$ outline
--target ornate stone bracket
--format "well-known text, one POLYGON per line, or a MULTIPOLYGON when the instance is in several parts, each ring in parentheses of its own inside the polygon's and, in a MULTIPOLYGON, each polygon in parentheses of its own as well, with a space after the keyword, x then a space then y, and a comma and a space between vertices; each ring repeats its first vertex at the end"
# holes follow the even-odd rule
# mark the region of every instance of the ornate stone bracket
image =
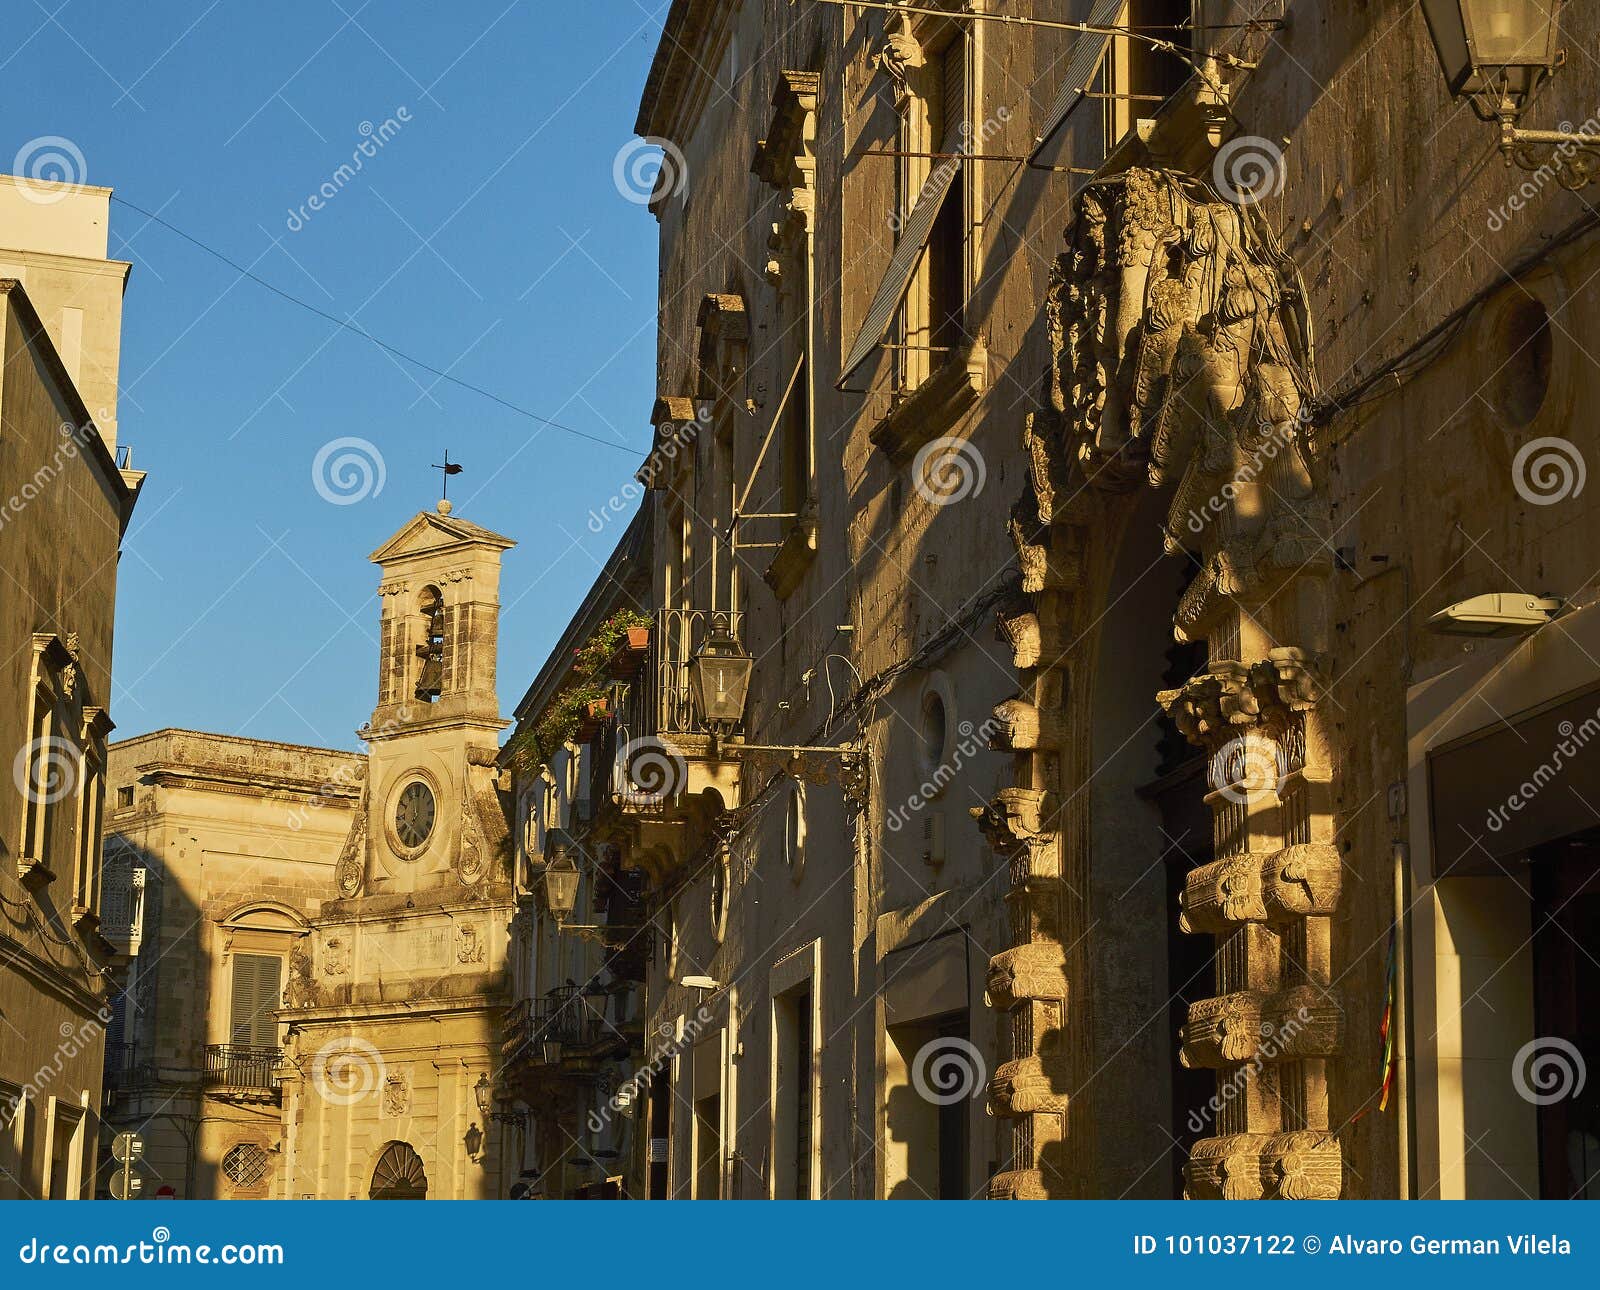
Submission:
MULTIPOLYGON (((1016 783, 973 814, 1008 871, 1013 944, 990 961, 989 1001, 1008 1016, 1009 1048, 990 1085, 991 1108, 1011 1125, 1011 1159, 989 1188, 997 1198, 1088 1194, 1092 1184, 1066 1131, 1074 1116, 1093 1115, 1093 1091, 1072 1087, 1095 1069, 1067 1011, 1068 990, 1092 922, 1083 892, 1093 851, 1089 816, 1074 802, 1093 768, 1068 717, 1068 698, 1094 686, 1075 645, 1100 608, 1076 603, 1115 566, 1101 536, 1116 495, 1149 486, 1165 493, 1164 547, 1198 567, 1173 616, 1174 637, 1208 643, 1209 665, 1158 700, 1183 735, 1209 753, 1216 859, 1190 874, 1182 897, 1181 930, 1218 938, 1216 994, 1192 1004, 1180 1039, 1182 1064, 1217 1071, 1213 1135, 1194 1143, 1185 1175, 1188 1195, 1295 1198, 1341 1194, 1343 1159, 1329 1125, 1328 1066, 1343 1045, 1343 1013, 1332 987, 1330 920, 1339 903, 1342 865, 1333 838, 1325 735, 1318 716, 1325 669, 1319 596, 1331 563, 1326 500, 1306 411, 1317 392, 1310 331, 1299 275, 1256 208, 1232 206, 1176 171, 1134 167, 1093 181, 1077 198, 1066 252, 1056 260, 1045 317, 1053 355, 1041 411, 1025 421, 1022 438, 1028 485, 1009 517, 1023 593, 1000 608, 997 632, 1011 647, 1022 689, 997 707, 996 747, 1014 753, 1016 783)), ((891 44, 882 60, 893 75, 914 52, 891 44)))

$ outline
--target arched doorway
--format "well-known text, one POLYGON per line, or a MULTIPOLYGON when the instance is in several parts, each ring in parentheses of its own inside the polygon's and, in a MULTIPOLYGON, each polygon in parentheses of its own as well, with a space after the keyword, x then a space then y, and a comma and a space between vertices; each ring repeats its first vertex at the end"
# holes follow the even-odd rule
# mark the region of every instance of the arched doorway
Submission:
POLYGON ((403 1142, 390 1142, 384 1149, 374 1169, 369 1195, 372 1200, 425 1200, 427 1193, 427 1181, 422 1160, 412 1147, 403 1142))

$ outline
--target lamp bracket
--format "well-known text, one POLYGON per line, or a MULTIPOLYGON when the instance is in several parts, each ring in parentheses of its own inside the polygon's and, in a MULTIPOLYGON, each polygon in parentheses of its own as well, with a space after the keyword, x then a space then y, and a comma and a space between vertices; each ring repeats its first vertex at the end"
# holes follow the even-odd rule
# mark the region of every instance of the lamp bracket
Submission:
POLYGON ((1501 123, 1501 149, 1507 163, 1530 173, 1551 172, 1558 183, 1570 191, 1576 191, 1594 182, 1600 174, 1600 135, 1578 130, 1527 130, 1516 127, 1509 118, 1503 117, 1501 123))

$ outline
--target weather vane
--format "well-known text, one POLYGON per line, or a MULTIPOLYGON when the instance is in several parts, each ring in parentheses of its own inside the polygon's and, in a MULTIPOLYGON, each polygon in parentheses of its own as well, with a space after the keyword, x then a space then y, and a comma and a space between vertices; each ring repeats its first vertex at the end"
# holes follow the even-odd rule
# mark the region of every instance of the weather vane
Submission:
POLYGON ((444 454, 444 460, 442 464, 434 463, 431 468, 442 470, 442 493, 438 508, 442 514, 447 514, 451 508, 448 498, 448 481, 450 476, 461 473, 463 466, 459 463, 451 463, 447 449, 444 454))

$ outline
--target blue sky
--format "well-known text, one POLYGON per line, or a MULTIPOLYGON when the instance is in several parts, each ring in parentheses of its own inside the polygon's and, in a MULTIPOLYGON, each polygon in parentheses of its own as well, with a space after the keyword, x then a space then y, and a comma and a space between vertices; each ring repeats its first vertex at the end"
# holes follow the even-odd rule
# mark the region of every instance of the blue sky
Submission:
POLYGON ((274 295, 130 208, 113 205, 111 255, 134 262, 124 311, 120 435, 149 477, 121 559, 113 711, 120 738, 169 724, 348 748, 375 701, 376 570, 365 558, 411 514, 436 502, 442 451, 466 465, 450 486, 459 514, 517 539, 503 566, 500 673, 503 710, 510 712, 620 531, 591 532, 586 519, 624 487, 646 448, 654 363, 655 220, 613 182, 613 160, 626 144, 667 1, 364 3, 359 0, 173 0, 131 6, 122 0, 16 0, 0 90, 0 166, 39 136, 64 136, 83 154, 86 182, 105 186, 302 299, 507 400, 628 448, 626 452, 563 435, 410 366, 274 295), (383 489, 353 504, 330 505, 313 486, 312 464, 322 445, 344 436, 371 440, 383 456, 383 489), (364 140, 388 135, 322 210, 291 218, 364 140))

